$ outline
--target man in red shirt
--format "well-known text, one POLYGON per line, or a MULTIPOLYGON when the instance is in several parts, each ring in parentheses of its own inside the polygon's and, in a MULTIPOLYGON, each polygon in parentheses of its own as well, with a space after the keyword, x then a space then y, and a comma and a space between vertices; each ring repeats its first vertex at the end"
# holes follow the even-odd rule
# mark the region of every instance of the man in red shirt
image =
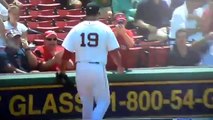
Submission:
POLYGON ((114 15, 114 19, 115 29, 114 27, 113 31, 119 43, 121 49, 127 49, 133 47, 134 47, 135 43, 133 38, 133 34, 131 30, 127 30, 125 27, 127 23, 127 21, 126 16, 122 13, 118 13, 114 15))
MULTIPOLYGON (((54 71, 59 70, 59 65, 60 67, 61 60, 64 50, 61 46, 57 45, 57 33, 53 31, 46 31, 44 34, 45 37, 44 44, 45 45, 39 46, 34 50, 34 54, 37 56, 40 61, 39 70, 42 71, 54 71)), ((67 68, 68 69, 73 69, 73 64, 72 60, 69 60, 69 62, 67 68)))

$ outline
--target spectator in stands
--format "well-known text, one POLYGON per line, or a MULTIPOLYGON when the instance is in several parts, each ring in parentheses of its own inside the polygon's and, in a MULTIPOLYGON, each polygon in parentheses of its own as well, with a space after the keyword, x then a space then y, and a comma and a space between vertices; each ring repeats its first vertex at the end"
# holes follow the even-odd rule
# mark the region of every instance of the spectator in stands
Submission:
POLYGON ((124 0, 126 1, 122 0, 112 0, 112 10, 113 14, 119 13, 123 13, 125 14, 127 19, 127 23, 126 28, 132 29, 135 28, 133 24, 134 20, 135 20, 134 17, 136 13, 137 8, 136 10, 138 3, 142 0, 124 0), (123 3, 122 4, 122 5, 119 4, 123 3))
POLYGON ((133 38, 133 32, 132 34, 131 30, 127 30, 125 27, 125 26, 127 22, 127 20, 125 14, 121 13, 118 13, 114 15, 114 20, 115 28, 113 30, 114 33, 117 38, 118 41, 121 48, 122 49, 127 49, 135 46, 133 45, 135 44, 133 38))
POLYGON ((200 40, 195 42, 190 45, 188 44, 187 46, 187 31, 184 29, 179 29, 176 33, 176 43, 173 47, 170 53, 169 61, 169 65, 182 66, 191 66, 198 65, 201 59, 202 54, 203 56, 204 49, 208 49, 208 43, 212 41, 213 37, 213 33, 208 34, 204 39, 200 40))
POLYGON ((79 0, 58 0, 59 3, 61 3, 61 9, 81 9, 82 6, 82 2, 79 0))
POLYGON ((112 3, 112 10, 114 14, 118 13, 122 13, 121 12, 125 14, 127 18, 128 21, 134 21, 134 16, 132 15, 131 14, 132 11, 130 10, 133 10, 133 4, 131 0, 125 0, 127 1, 121 0, 113 0, 112 3), (123 3, 122 4, 122 5, 119 4, 123 3))
POLYGON ((112 17, 112 11, 111 7, 112 3, 112 0, 91 0, 100 6, 99 12, 100 14, 100 16, 98 17, 103 18, 107 19, 112 17))
POLYGON ((7 37, 7 45, 5 49, 3 51, 1 48, 0 57, 0 72, 9 73, 24 73, 32 71, 34 69, 36 69, 37 65, 37 60, 36 56, 32 53, 30 48, 28 47, 28 43, 24 40, 22 40, 21 35, 21 33, 16 29, 12 29, 8 31, 5 36, 7 37))
MULTIPOLYGON (((57 45, 57 33, 53 31, 46 31, 44 35, 45 36, 44 45, 40 46, 39 46, 34 50, 34 54, 36 55, 40 62, 39 69, 41 71, 54 71, 59 70, 59 65, 60 67, 61 60, 64 50, 61 46, 57 45)), ((73 64, 72 60, 70 60, 67 68, 69 69, 73 69, 73 64)))
POLYGON ((213 31, 213 0, 209 0, 209 6, 205 11, 202 17, 201 26, 203 34, 208 34, 208 33, 213 31))
POLYGON ((10 5, 8 11, 9 17, 8 15, 8 20, 4 22, 5 29, 8 30, 13 29, 17 29, 20 33, 21 31, 21 37, 26 40, 27 40, 27 32, 28 28, 23 24, 19 22, 18 23, 19 19, 20 8, 14 5, 11 6, 10 5))
POLYGON ((169 36, 171 40, 172 39, 175 40, 175 35, 178 30, 182 28, 185 29, 186 29, 188 37, 188 41, 192 42, 193 41, 201 40, 203 37, 203 36, 200 29, 199 25, 199 21, 197 21, 199 16, 197 14, 195 10, 196 9, 201 6, 202 2, 199 0, 186 0, 186 2, 182 5, 174 10, 171 21, 171 27, 169 36))
POLYGON ((17 5, 15 6, 21 7, 24 5, 18 0, 4 0, 8 3, 7 4, 17 5))
POLYGON ((79 0, 69 0, 69 4, 71 9, 81 9, 82 5, 82 2, 79 0))
POLYGON ((135 25, 139 27, 139 34, 142 34, 146 39, 151 40, 160 40, 164 41, 167 40, 167 29, 162 27, 167 27, 169 24, 169 20, 170 10, 166 2, 162 0, 143 0, 138 6, 135 18, 135 25))

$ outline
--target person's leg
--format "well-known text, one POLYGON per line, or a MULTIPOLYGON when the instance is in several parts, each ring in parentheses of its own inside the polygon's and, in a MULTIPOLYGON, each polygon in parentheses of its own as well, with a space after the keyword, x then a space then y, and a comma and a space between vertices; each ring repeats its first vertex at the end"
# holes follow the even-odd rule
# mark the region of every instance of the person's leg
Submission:
POLYGON ((92 118, 93 106, 94 100, 93 101, 94 96, 93 98, 92 85, 92 80, 93 78, 91 76, 91 71, 85 68, 90 68, 87 65, 87 64, 78 63, 77 65, 76 74, 76 83, 78 92, 83 106, 82 111, 82 119, 85 120, 91 120, 92 118))
POLYGON ((95 97, 96 106, 93 112, 92 119, 93 120, 102 120, 107 110, 110 103, 110 97, 109 86, 107 77, 105 69, 105 67, 101 66, 99 67, 101 67, 99 72, 99 76, 97 76, 97 80, 95 81, 96 83, 94 84, 96 84, 93 90, 95 97))

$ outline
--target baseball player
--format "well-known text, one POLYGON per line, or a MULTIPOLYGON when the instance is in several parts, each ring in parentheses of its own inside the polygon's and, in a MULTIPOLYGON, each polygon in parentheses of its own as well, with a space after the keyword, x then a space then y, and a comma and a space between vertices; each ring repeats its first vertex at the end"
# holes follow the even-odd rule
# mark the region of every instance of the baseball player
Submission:
POLYGON ((107 109, 110 103, 110 95, 108 81, 105 66, 107 62, 107 57, 108 51, 118 68, 118 73, 123 73, 124 69, 121 64, 121 57, 119 51, 118 52, 119 45, 111 29, 106 25, 98 21, 98 16, 99 6, 93 3, 88 3, 86 10, 86 20, 82 22, 77 25, 69 32, 64 41, 62 45, 65 49, 64 56, 63 54, 62 61, 61 70, 58 74, 63 76, 65 73, 66 64, 70 56, 75 52, 76 58, 76 83, 78 92, 80 96, 81 101, 83 105, 82 114, 83 120, 102 120, 107 109), (94 109, 94 101, 97 103, 94 109))

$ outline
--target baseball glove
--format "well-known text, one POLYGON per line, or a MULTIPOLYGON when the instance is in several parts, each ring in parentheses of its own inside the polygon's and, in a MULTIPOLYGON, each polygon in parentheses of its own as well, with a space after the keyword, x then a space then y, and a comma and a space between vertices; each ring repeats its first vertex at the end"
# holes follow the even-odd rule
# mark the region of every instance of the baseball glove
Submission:
POLYGON ((64 87, 69 88, 74 88, 74 84, 69 78, 67 75, 68 74, 62 73, 56 73, 56 79, 57 83, 62 84, 64 87))

